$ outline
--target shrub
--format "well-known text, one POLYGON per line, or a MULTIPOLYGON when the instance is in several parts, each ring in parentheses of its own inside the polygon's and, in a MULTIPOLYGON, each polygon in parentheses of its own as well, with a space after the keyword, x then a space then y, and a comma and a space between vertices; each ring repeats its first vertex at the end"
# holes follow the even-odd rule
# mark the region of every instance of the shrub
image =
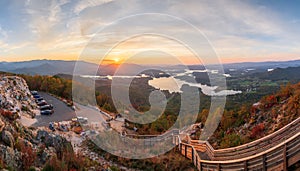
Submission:
POLYGON ((9 120, 14 120, 15 118, 14 119, 14 114, 10 111, 5 110, 1 109, 0 110, 1 115, 5 117, 6 118, 11 119, 9 120))
POLYGON ((50 161, 46 164, 42 170, 43 171, 61 171, 68 170, 66 166, 63 162, 59 160, 55 157, 52 157, 50 161))
POLYGON ((259 138, 259 137, 263 136, 264 126, 264 125, 265 124, 261 123, 259 124, 254 127, 253 128, 251 132, 250 138, 255 139, 255 138, 259 138))
POLYGON ((31 167, 27 170, 30 171, 36 171, 36 168, 35 167, 31 167))
POLYGON ((22 162, 23 170, 27 170, 33 165, 36 158, 36 154, 30 146, 26 146, 25 144, 21 143, 19 143, 20 145, 22 156, 21 154, 22 158, 22 162))
POLYGON ((225 135, 221 142, 220 146, 222 147, 220 148, 225 148, 237 146, 242 144, 242 140, 241 140, 240 136, 234 133, 229 134, 225 135))
POLYGON ((110 169, 113 171, 119 171, 119 169, 115 166, 110 166, 110 169))

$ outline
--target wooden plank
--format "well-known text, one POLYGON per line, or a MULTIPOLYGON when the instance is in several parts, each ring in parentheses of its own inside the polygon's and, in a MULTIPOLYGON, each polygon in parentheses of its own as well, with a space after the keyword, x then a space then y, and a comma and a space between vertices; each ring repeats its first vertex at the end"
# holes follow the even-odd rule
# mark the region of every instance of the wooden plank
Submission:
POLYGON ((290 158, 289 158, 287 163, 288 165, 288 167, 296 163, 300 160, 300 153, 298 152, 297 154, 290 158))

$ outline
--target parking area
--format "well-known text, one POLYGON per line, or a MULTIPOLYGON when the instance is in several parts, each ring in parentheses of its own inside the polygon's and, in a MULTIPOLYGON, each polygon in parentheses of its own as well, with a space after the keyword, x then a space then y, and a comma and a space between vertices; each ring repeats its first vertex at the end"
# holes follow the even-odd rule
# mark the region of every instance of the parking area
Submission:
POLYGON ((35 118, 30 118, 22 116, 21 121, 24 125, 28 126, 39 127, 49 127, 49 123, 59 123, 63 121, 71 121, 75 118, 83 118, 87 120, 87 122, 84 126, 84 130, 94 130, 101 131, 109 129, 113 129, 118 132, 123 132, 124 128, 124 119, 120 118, 113 118, 108 114, 98 109, 97 107, 88 105, 87 106, 81 105, 76 103, 76 112, 70 107, 66 105, 66 103, 44 92, 38 92, 38 95, 49 105, 53 105, 53 114, 44 115, 46 114, 41 115, 41 111, 37 110, 35 118))
POLYGON ((43 97, 46 102, 47 100, 48 104, 52 104, 53 106, 54 113, 51 115, 37 115, 35 119, 37 120, 32 126, 36 127, 47 126, 49 125, 49 122, 55 122, 66 121, 70 120, 75 117, 76 117, 75 111, 73 110, 69 107, 63 102, 56 98, 48 94, 43 92, 39 92, 39 95, 43 97))

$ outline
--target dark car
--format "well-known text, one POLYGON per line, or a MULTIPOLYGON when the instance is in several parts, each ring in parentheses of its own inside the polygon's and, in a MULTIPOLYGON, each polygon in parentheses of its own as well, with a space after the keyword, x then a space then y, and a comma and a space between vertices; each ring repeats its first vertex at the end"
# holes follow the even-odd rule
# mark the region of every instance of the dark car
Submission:
POLYGON ((32 96, 36 99, 41 98, 41 96, 37 94, 32 96))
POLYGON ((44 100, 43 97, 42 97, 35 99, 36 102, 40 102, 40 101, 44 100))
POLYGON ((39 106, 41 106, 48 105, 46 101, 44 100, 41 101, 36 104, 39 106))
POLYGON ((41 113, 41 115, 50 115, 54 113, 54 111, 52 110, 43 110, 39 113, 41 113))
POLYGON ((52 110, 53 109, 53 105, 52 104, 48 105, 40 106, 40 110, 52 110))

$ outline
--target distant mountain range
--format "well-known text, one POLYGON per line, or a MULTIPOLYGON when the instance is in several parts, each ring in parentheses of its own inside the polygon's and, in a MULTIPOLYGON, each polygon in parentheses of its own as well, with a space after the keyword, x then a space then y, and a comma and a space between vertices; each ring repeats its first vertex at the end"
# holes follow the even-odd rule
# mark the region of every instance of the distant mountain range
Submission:
MULTIPOLYGON (((202 70, 206 68, 202 65, 191 65, 186 67, 182 65, 166 66, 149 66, 133 64, 128 64, 128 63, 120 65, 113 64, 100 66, 96 64, 82 61, 74 61, 52 60, 31 60, 33 61, 13 62, 0 62, 0 71, 22 74, 37 75, 35 74, 41 75, 72 74, 76 65, 78 65, 77 70, 81 75, 93 75, 97 70, 97 75, 115 75, 116 70, 119 75, 130 75, 138 73, 146 69, 153 69, 172 70, 176 69, 178 70, 182 70, 188 67, 189 69, 194 70, 200 69, 202 70)), ((231 74, 238 71, 238 73, 245 72, 251 73, 256 72, 266 71, 269 69, 281 68, 296 67, 300 67, 300 60, 292 60, 294 61, 262 62, 250 62, 240 63, 224 64, 223 66, 225 73, 229 73, 231 74)))
MULTIPOLYGON (((113 75, 116 70, 117 70, 118 66, 116 65, 104 65, 99 67, 99 65, 92 63, 81 61, 74 61, 52 60, 31 60, 33 61, 15 62, 0 62, 0 71, 15 73, 20 74, 37 75, 48 75, 65 74, 72 75, 74 71, 75 66, 79 66, 76 69, 76 73, 80 73, 82 75, 91 75, 95 74, 96 71, 98 75, 113 75)), ((128 71, 124 73, 128 73, 132 72, 130 68, 140 68, 138 67, 140 66, 131 64, 127 64, 122 67, 121 71, 128 71)))
MULTIPOLYGON (((114 64, 104 65, 99 65, 92 63, 81 61, 74 61, 52 60, 31 60, 33 61, 13 62, 0 62, 0 71, 20 74, 37 75, 53 75, 62 74, 73 75, 75 66, 77 66, 76 73, 83 75, 94 75, 95 71, 97 75, 115 75, 117 72, 117 75, 136 75, 136 73, 140 73, 146 69, 166 69, 165 67, 155 66, 148 66, 133 64, 126 63, 121 65, 114 64)), ((167 69, 183 69, 184 67, 180 65, 173 66, 168 66, 167 69)))
MULTIPOLYGON (((20 74, 25 74, 34 75, 38 74, 39 75, 54 75, 59 73, 68 74, 72 74, 77 61, 72 61, 52 60, 31 60, 33 61, 15 62, 0 62, 0 70, 2 71, 20 74)), ((78 61, 79 64, 85 67, 85 71, 81 71, 85 74, 90 74, 98 68, 98 65, 81 61, 78 61)))

